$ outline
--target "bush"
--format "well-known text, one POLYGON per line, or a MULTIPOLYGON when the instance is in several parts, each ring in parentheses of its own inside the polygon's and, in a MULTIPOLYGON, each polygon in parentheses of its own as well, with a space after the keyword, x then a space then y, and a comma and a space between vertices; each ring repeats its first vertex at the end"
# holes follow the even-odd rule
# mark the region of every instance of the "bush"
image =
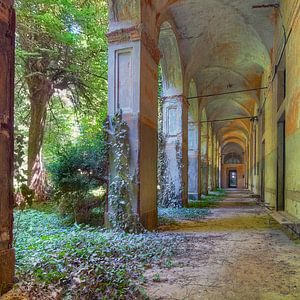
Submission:
POLYGON ((93 190, 98 189, 102 186, 106 186, 107 178, 107 164, 108 166, 107 149, 105 139, 99 135, 95 135, 93 140, 80 138, 78 142, 70 145, 55 155, 55 159, 47 165, 53 194, 53 198, 57 200, 59 204, 59 211, 64 216, 68 216, 71 222, 88 224, 98 226, 103 225, 104 221, 104 200, 105 192, 98 195, 93 195, 93 190))
POLYGON ((59 202, 59 212, 64 216, 69 217, 70 221, 80 224, 87 224, 95 226, 102 226, 104 223, 104 209, 105 203, 103 198, 94 196, 86 192, 80 191, 75 192, 69 192, 62 195, 59 202))
POLYGON ((54 189, 59 192, 64 193, 79 191, 86 191, 104 185, 107 180, 107 170, 108 162, 106 145, 105 141, 101 140, 96 144, 91 145, 75 144, 70 146, 57 156, 56 160, 48 165, 47 168, 50 174, 50 178, 54 189))

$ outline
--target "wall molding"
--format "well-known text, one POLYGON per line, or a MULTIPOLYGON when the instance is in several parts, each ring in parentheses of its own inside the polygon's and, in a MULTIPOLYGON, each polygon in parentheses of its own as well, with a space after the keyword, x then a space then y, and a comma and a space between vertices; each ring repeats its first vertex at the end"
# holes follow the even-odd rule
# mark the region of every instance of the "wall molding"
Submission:
POLYGON ((126 28, 120 29, 107 33, 107 37, 109 44, 119 44, 124 43, 141 41, 146 48, 149 52, 154 61, 158 64, 161 58, 161 53, 157 46, 157 45, 154 40, 150 35, 147 30, 146 26, 144 24, 140 23, 140 24, 126 28))
POLYGON ((173 100, 180 101, 184 106, 185 104, 188 108, 190 106, 189 102, 185 96, 183 95, 174 95, 172 96, 166 96, 161 98, 163 102, 168 101, 175 101, 173 100))

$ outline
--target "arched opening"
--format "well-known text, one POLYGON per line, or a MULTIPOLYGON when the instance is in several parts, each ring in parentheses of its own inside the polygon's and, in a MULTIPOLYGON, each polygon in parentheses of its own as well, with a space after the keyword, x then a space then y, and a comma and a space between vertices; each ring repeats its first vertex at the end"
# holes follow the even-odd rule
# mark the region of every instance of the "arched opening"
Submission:
POLYGON ((161 53, 160 68, 159 122, 158 175, 158 184, 159 188, 158 193, 159 205, 166 207, 181 207, 187 205, 187 124, 187 102, 183 94, 183 78, 180 55, 176 36, 170 23, 164 22, 160 27, 160 31, 158 44, 161 53))
POLYGON ((231 188, 246 189, 246 177, 247 167, 245 163, 245 152, 243 148, 237 142, 231 141, 223 146, 222 151, 222 188, 231 188))

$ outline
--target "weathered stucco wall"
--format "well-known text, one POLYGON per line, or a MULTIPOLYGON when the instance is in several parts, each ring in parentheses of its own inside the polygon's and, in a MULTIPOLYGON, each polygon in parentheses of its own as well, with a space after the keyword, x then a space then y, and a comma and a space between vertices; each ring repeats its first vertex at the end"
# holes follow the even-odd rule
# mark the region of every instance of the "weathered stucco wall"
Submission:
POLYGON ((282 1, 283 11, 285 18, 285 23, 288 30, 292 28, 292 32, 286 48, 287 87, 287 91, 286 100, 284 104, 286 115, 286 179, 285 190, 286 210, 291 214, 299 218, 300 218, 300 147, 300 1, 294 0, 290 1, 282 1))
MULTIPOLYGON (((299 113, 300 97, 300 1, 292 0, 290 1, 281 1, 281 10, 283 17, 284 26, 286 31, 286 47, 275 77, 275 65, 279 62, 285 41, 282 26, 282 20, 278 17, 275 34, 272 61, 273 67, 272 71, 269 75, 265 74, 262 86, 266 85, 270 82, 270 78, 274 77, 271 88, 262 93, 261 104, 265 103, 264 109, 261 112, 261 117, 266 120, 264 126, 260 126, 260 150, 261 154, 260 165, 260 177, 259 181, 261 180, 263 164, 265 165, 264 176, 264 199, 267 203, 276 208, 278 205, 278 182, 281 183, 280 174, 278 178, 277 170, 279 158, 278 147, 279 143, 278 136, 278 122, 285 121, 285 210, 292 215, 300 218, 300 158, 299 154, 300 146, 300 117, 299 113), (286 95, 282 96, 282 84, 281 72, 286 68, 286 95)), ((260 188, 260 184, 254 177, 253 183, 255 192, 259 192, 260 188)))

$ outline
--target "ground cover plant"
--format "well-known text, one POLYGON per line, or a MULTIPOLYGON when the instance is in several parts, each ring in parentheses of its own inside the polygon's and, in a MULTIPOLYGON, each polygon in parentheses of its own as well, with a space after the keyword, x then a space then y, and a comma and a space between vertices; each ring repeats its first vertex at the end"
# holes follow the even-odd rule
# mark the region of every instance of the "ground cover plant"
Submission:
POLYGON ((219 203, 226 195, 226 191, 223 189, 216 189, 218 190, 209 193, 208 195, 202 196, 201 200, 189 200, 189 207, 192 208, 211 208, 216 207, 219 203))
POLYGON ((147 298, 138 286, 143 282, 143 271, 154 264, 169 265, 170 259, 176 251, 176 245, 182 243, 180 236, 174 235, 148 233, 133 235, 106 230, 99 228, 76 224, 70 225, 51 208, 44 204, 41 211, 35 204, 35 209, 15 212, 16 227, 15 232, 16 239, 15 244, 17 264, 16 269, 16 274, 19 279, 18 286, 25 295, 30 295, 30 299, 143 299, 147 298))
POLYGON ((220 189, 209 193, 209 195, 204 196, 199 200, 189 200, 189 205, 185 208, 165 208, 159 207, 158 211, 159 221, 159 225, 163 226, 166 225, 176 225, 180 221, 198 221, 204 218, 210 214, 210 208, 217 206, 220 201, 224 198, 226 194, 225 190, 220 189))

